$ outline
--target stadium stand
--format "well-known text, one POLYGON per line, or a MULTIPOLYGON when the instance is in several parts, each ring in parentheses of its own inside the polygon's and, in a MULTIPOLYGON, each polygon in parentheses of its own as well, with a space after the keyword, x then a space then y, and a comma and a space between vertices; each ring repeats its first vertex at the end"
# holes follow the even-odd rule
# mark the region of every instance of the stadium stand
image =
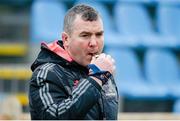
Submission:
POLYGON ((165 36, 161 36, 157 33, 155 31, 152 24, 151 19, 144 5, 139 3, 136 3, 132 4, 122 3, 118 2, 120 3, 116 4, 114 10, 115 16, 114 16, 116 21, 115 21, 119 32, 124 35, 127 36, 134 38, 135 47, 139 48, 156 47, 171 47, 169 48, 176 46, 165 36))
MULTIPOLYGON (((179 64, 175 55, 171 50, 165 49, 151 49, 147 51, 145 55, 144 65, 145 75, 146 76, 148 81, 154 85, 160 87, 165 87, 168 91, 168 93, 171 98, 175 98, 175 99, 180 97, 180 87, 179 89, 180 81, 180 77, 179 64)), ((152 89, 153 91, 153 88, 152 89)))
POLYGON ((167 4, 163 3, 165 4, 160 3, 162 4, 158 4, 157 9, 157 24, 156 22, 157 26, 157 27, 159 31, 162 35, 165 35, 169 37, 170 38, 172 38, 168 41, 174 40, 174 44, 176 49, 180 48, 180 39, 179 41, 180 35, 180 15, 179 17, 180 13, 180 3, 179 5, 177 4, 167 4))
POLYGON ((1 0, 0 3, 1 4, 5 4, 6 6, 6 4, 18 6, 23 6, 27 4, 30 4, 32 0, 1 0))
POLYGON ((56 39, 60 39, 62 30, 63 28, 63 18, 65 14, 66 10, 66 6, 61 2, 57 0, 50 1, 48 0, 37 0, 33 2, 31 9, 31 33, 30 31, 31 37, 31 42, 34 43, 40 43, 41 41, 45 41, 47 42, 52 41, 56 39))
POLYGON ((143 76, 142 72, 138 58, 136 54, 133 50, 126 48, 114 48, 110 49, 107 49, 107 53, 108 53, 114 57, 116 61, 117 67, 117 69, 115 75, 116 80, 118 89, 120 93, 120 95, 126 98, 131 98, 148 99, 166 98, 167 96, 167 90, 164 88, 158 87, 151 85, 148 83, 147 82, 143 76))
POLYGON ((180 112, 180 99, 177 99, 174 104, 173 111, 174 113, 179 114, 180 112))
POLYGON ((155 0, 156 3, 160 4, 173 5, 180 5, 180 1, 178 0, 155 0))
POLYGON ((136 3, 145 3, 150 4, 156 1, 157 0, 117 0, 117 1, 129 3, 129 4, 136 3))
POLYGON ((8 56, 12 57, 10 56, 15 57, 24 57, 28 52, 28 45, 23 43, 14 43, 10 42, 12 43, 8 42, 1 42, 0 47, 0 56, 8 56))
POLYGON ((0 120, 14 120, 18 120, 21 114, 22 114, 22 110, 21 105, 19 101, 16 97, 17 96, 12 95, 11 95, 4 97, 0 103, 1 108, 0 113, 0 120), (2 119, 1 118, 2 116, 2 119))
MULTIPOLYGON (((29 53, 29 51, 28 30, 29 29, 28 22, 28 15, 26 12, 28 5, 32 2, 29 0, 1 0, 0 3, 0 34, 0 94, 1 92, 0 97, 3 101, 6 97, 8 101, 8 98, 12 93, 15 97, 15 95, 21 92, 22 93, 26 93, 27 91, 27 86, 26 84, 31 75, 31 71, 30 71, 28 62, 27 58, 29 53)), ((19 105, 28 107, 28 103, 21 103, 21 102, 26 101, 22 97, 19 105)), ((14 110, 12 105, 8 105, 10 106, 10 108, 6 110, 14 110)), ((3 107, 1 106, 0 113, 3 109, 3 107)), ((27 98, 27 95, 23 96, 27 98)), ((14 118, 12 119, 18 119, 16 118, 18 117, 14 118)), ((17 112, 18 114, 18 109, 17 112)))
POLYGON ((16 80, 26 80, 30 78, 32 73, 31 72, 28 66, 24 64, 9 64, 5 66, 4 65, 0 65, 0 79, 11 80, 15 79, 16 80))

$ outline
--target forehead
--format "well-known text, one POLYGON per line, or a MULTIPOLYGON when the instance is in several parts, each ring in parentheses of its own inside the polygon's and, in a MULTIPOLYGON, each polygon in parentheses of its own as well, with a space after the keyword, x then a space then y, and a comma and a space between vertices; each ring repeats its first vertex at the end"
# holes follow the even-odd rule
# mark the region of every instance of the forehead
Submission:
POLYGON ((77 15, 73 23, 73 31, 79 32, 84 31, 94 32, 98 32, 103 31, 103 23, 101 18, 99 16, 98 19, 95 21, 84 21, 81 17, 80 15, 77 15))

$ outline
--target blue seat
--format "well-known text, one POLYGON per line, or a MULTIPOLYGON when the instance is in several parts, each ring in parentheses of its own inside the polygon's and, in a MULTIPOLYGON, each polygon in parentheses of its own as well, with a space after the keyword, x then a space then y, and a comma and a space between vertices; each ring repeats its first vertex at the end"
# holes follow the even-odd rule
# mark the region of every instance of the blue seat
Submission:
POLYGON ((161 98, 165 98, 166 96, 167 95, 165 90, 161 88, 155 88, 154 86, 154 90, 152 90, 152 86, 148 84, 146 80, 143 77, 141 68, 137 56, 133 50, 126 48, 109 48, 105 51, 109 54, 113 56, 116 62, 116 69, 115 78, 117 85, 118 90, 120 93, 120 95, 124 97, 134 99, 132 98, 147 99, 149 98, 154 99, 161 98))
POLYGON ((113 4, 117 2, 119 0, 96 0, 96 1, 104 3, 113 4))
POLYGON ((134 46, 137 47, 173 47, 173 46, 169 40, 166 36, 162 36, 155 32, 155 31, 152 24, 151 19, 144 5, 142 4, 134 4, 120 3, 119 1, 119 3, 115 5, 114 13, 115 17, 115 20, 118 30, 122 35, 134 38, 134 46))
POLYGON ((180 37, 180 9, 178 5, 171 5, 163 4, 159 4, 157 8, 157 27, 160 33, 163 35, 169 36, 169 38, 175 38, 173 39, 177 41, 174 41, 176 46, 176 48, 180 48, 180 39, 179 41, 180 37))
POLYGON ((63 27, 63 20, 66 10, 66 9, 65 5, 57 0, 50 1, 48 0, 37 0, 33 2, 31 10, 31 39, 32 43, 38 43, 42 41, 48 41, 46 42, 52 41, 56 39, 60 39, 61 38, 61 34, 63 27))
POLYGON ((122 44, 120 43, 119 42, 119 36, 116 29, 115 28, 114 22, 112 21, 114 21, 113 17, 110 13, 109 9, 101 2, 96 1, 82 0, 76 0, 75 4, 79 4, 82 3, 90 5, 97 10, 100 14, 103 20, 104 26, 105 43, 105 46, 117 46, 118 44, 122 44))
POLYGON ((157 0, 117 0, 120 2, 124 2, 129 4, 138 3, 147 3, 147 4, 155 2, 157 0))
POLYGON ((179 67, 177 59, 174 53, 173 54, 170 50, 164 49, 151 49, 146 52, 144 60, 144 68, 146 77, 149 82, 155 86, 164 87, 168 90, 168 95, 174 99, 175 98, 179 98, 180 96, 180 78, 179 67))
POLYGON ((180 99, 177 99, 174 104, 173 107, 173 113, 178 114, 180 114, 180 99))
POLYGON ((158 4, 169 5, 180 5, 180 1, 178 0, 155 0, 158 4))

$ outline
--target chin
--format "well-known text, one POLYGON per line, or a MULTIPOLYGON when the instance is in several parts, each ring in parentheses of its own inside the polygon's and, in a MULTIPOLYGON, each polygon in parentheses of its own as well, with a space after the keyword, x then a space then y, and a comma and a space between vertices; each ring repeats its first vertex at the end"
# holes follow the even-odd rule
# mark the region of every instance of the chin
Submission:
POLYGON ((90 58, 86 59, 88 58, 85 59, 79 63, 80 65, 85 66, 86 66, 91 63, 92 58, 90 58))
POLYGON ((91 63, 89 62, 79 62, 78 64, 85 67, 89 64, 91 63))
POLYGON ((88 66, 86 65, 90 64, 90 61, 85 63, 84 62, 83 66, 88 66))

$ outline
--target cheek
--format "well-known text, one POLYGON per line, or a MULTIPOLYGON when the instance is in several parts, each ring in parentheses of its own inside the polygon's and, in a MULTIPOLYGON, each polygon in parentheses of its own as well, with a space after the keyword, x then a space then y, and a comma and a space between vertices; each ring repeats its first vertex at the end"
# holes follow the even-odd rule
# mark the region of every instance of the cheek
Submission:
POLYGON ((98 44, 99 49, 102 50, 104 46, 104 41, 102 40, 103 41, 99 41, 98 44))
POLYGON ((73 44, 72 42, 70 47, 72 52, 73 53, 80 54, 84 52, 87 47, 87 44, 82 42, 77 41, 75 42, 74 40, 73 44))

